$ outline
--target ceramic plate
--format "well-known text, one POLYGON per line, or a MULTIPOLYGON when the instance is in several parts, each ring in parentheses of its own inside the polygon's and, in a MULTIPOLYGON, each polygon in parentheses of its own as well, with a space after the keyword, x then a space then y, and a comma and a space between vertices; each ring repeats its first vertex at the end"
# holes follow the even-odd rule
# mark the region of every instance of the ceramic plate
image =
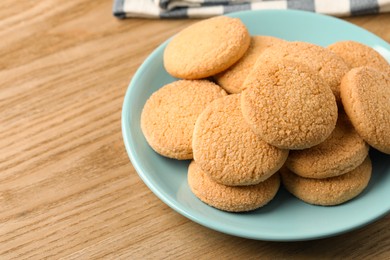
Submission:
MULTIPOLYGON (((249 213, 229 213, 218 210, 203 203, 192 194, 187 183, 187 168, 190 161, 178 161, 165 158, 155 153, 148 145, 140 129, 140 116, 143 106, 150 95, 165 84, 176 80, 167 74, 163 67, 163 52, 167 42, 160 46, 148 57, 135 74, 125 95, 122 113, 122 128, 125 146, 132 163, 139 175, 152 192, 170 207, 186 217, 209 228, 232 235, 261 240, 288 241, 313 239, 331 236, 352 230, 367 224, 387 214, 390 210, 390 156, 372 150, 370 154, 373 161, 373 176, 366 190, 356 198, 342 205, 330 207, 313 206, 305 203, 295 198, 282 188, 278 192, 277 196, 265 207, 249 213)), ((390 45, 370 32, 339 19, 317 14, 298 11, 265 10, 233 13, 228 16, 240 18, 246 25, 252 35, 267 35, 274 36, 291 41, 305 41, 324 46, 338 41, 350 39, 361 42, 374 48, 390 61, 390 45)))

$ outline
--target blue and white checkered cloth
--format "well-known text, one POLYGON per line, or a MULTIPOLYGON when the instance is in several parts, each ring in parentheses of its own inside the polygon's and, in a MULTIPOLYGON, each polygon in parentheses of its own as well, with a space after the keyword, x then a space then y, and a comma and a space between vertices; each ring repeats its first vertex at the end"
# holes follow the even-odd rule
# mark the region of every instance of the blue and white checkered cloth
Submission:
POLYGON ((250 10, 273 9, 295 9, 309 11, 336 16, 350 16, 366 14, 375 14, 379 13, 390 12, 390 0, 254 0, 250 1, 240 0, 114 0, 113 11, 114 15, 119 18, 133 17, 154 18, 204 18, 228 13, 237 11, 250 10))

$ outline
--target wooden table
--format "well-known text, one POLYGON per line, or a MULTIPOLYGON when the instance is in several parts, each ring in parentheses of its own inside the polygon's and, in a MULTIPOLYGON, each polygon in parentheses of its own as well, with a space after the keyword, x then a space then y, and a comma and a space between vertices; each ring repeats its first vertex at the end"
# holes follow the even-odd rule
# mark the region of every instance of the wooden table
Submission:
MULTIPOLYGON (((112 0, 90 1, 83 0, 65 1, 13 1, 7 0, 0 3, 0 197, 0 259, 10 259, 67 258, 71 259, 90 258, 121 258, 125 259, 166 258, 211 259, 215 257, 242 258, 247 257, 282 258, 293 257, 310 259, 319 256, 333 258, 355 257, 390 258, 390 215, 361 229, 331 238, 305 242, 278 243, 250 240, 231 236, 208 229, 189 220, 175 212, 158 199, 143 183, 130 163, 123 144, 120 125, 122 101, 129 82, 137 69, 150 52, 166 39, 197 20, 153 20, 137 19, 117 20, 111 15, 112 0)), ((390 42, 390 13, 380 15, 356 17, 347 20, 369 30, 390 42)))

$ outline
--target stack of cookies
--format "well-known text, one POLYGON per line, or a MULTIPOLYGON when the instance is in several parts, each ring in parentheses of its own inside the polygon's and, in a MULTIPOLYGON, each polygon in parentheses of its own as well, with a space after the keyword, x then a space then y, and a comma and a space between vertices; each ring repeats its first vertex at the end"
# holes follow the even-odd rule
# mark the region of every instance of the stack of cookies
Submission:
POLYGON ((149 145, 158 153, 164 156, 180 160, 192 160, 188 169, 188 183, 193 193, 202 201, 218 209, 234 212, 249 211, 263 206, 273 199, 282 183, 288 191, 298 198, 310 204, 331 206, 343 203, 355 197, 363 191, 370 180, 372 168, 368 152, 370 146, 390 155, 390 67, 387 61, 373 49, 360 43, 351 41, 337 42, 326 48, 304 42, 290 42, 270 36, 251 36, 245 26, 239 19, 220 16, 196 23, 177 34, 168 44, 164 53, 164 65, 168 73, 180 79, 162 87, 147 100, 141 115, 141 128, 149 145))

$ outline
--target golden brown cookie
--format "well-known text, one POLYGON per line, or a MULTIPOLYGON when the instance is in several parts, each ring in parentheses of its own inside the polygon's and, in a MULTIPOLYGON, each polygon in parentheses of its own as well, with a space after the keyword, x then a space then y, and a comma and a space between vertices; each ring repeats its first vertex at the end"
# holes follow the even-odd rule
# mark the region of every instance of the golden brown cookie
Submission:
POLYGON ((192 79, 197 79, 209 77, 225 70, 232 65, 242 57, 248 48, 250 43, 250 36, 245 26, 238 18, 234 18, 223 16, 219 16, 198 22, 188 27, 177 34, 173 38, 168 44, 164 52, 164 65, 169 74, 177 78, 192 79))
POLYGON ((326 178, 341 175, 354 169, 364 161, 368 154, 369 147, 366 143, 355 130, 344 113, 339 113, 339 115, 336 126, 331 135, 323 142, 315 146, 308 149, 291 151, 285 165, 293 172, 302 177, 313 178, 326 178))
POLYGON ((307 203, 326 206, 337 205, 352 199, 361 193, 367 186, 371 177, 372 167, 370 158, 368 156, 361 165, 349 172, 339 176, 322 179, 315 179, 300 177, 284 167, 280 171, 283 184, 288 191, 298 198, 307 203))
POLYGON ((209 205, 221 210, 235 212, 252 211, 265 205, 275 197, 280 185, 280 179, 279 174, 276 173, 269 178, 256 185, 244 186, 226 186, 218 183, 213 180, 205 173, 201 169, 195 161, 192 161, 189 166, 188 171, 188 183, 191 190, 200 200, 209 205))
POLYGON ((349 117, 356 130, 366 142, 375 148, 390 155, 390 77, 370 67, 359 67, 353 69, 345 75, 342 81, 341 88, 341 96, 343 105, 346 113, 349 117))
POLYGON ((227 95, 225 91, 217 85, 209 81, 203 80, 181 80, 166 85, 151 95, 144 107, 141 116, 141 129, 149 145, 158 153, 164 156, 177 159, 192 159, 192 135, 196 119, 206 106, 212 101, 227 95))
POLYGON ((240 94, 233 94, 214 101, 202 112, 196 122, 193 137, 193 149, 194 159, 202 170, 206 172, 212 179, 219 183, 226 185, 251 185, 256 184, 268 178, 278 170, 284 163, 288 155, 288 151, 276 148, 263 141, 259 136, 255 135, 243 118, 240 108, 240 94))
POLYGON ((241 105, 243 116, 255 133, 268 143, 277 147, 284 149, 303 149, 311 147, 320 143, 326 139, 334 129, 337 119, 337 106, 334 95, 325 81, 308 67, 303 64, 284 59, 274 59, 271 57, 266 57, 262 55, 246 80, 244 84, 244 90, 241 95, 241 105))
POLYGON ((350 41, 342 41, 331 44, 327 48, 336 54, 343 59, 348 66, 352 69, 353 68, 364 66, 369 66, 381 71, 385 73, 390 73, 390 66, 388 62, 376 51, 372 48, 368 46, 358 42, 348 40, 350 41))
POLYGON ((255 63, 260 54, 267 48, 275 44, 279 44, 285 42, 284 40, 275 37, 269 36, 253 36, 251 40, 250 46, 243 57, 237 62, 228 69, 214 76, 215 81, 223 88, 229 93, 240 93, 242 90, 242 85, 245 79, 248 75, 255 63))
POLYGON ((320 75, 325 81, 328 84, 336 98, 336 101, 339 101, 339 86, 343 75, 348 72, 349 68, 341 58, 325 48, 306 42, 286 42, 286 44, 277 44, 266 49, 261 55, 272 57, 274 59, 286 59, 305 64, 320 75))

